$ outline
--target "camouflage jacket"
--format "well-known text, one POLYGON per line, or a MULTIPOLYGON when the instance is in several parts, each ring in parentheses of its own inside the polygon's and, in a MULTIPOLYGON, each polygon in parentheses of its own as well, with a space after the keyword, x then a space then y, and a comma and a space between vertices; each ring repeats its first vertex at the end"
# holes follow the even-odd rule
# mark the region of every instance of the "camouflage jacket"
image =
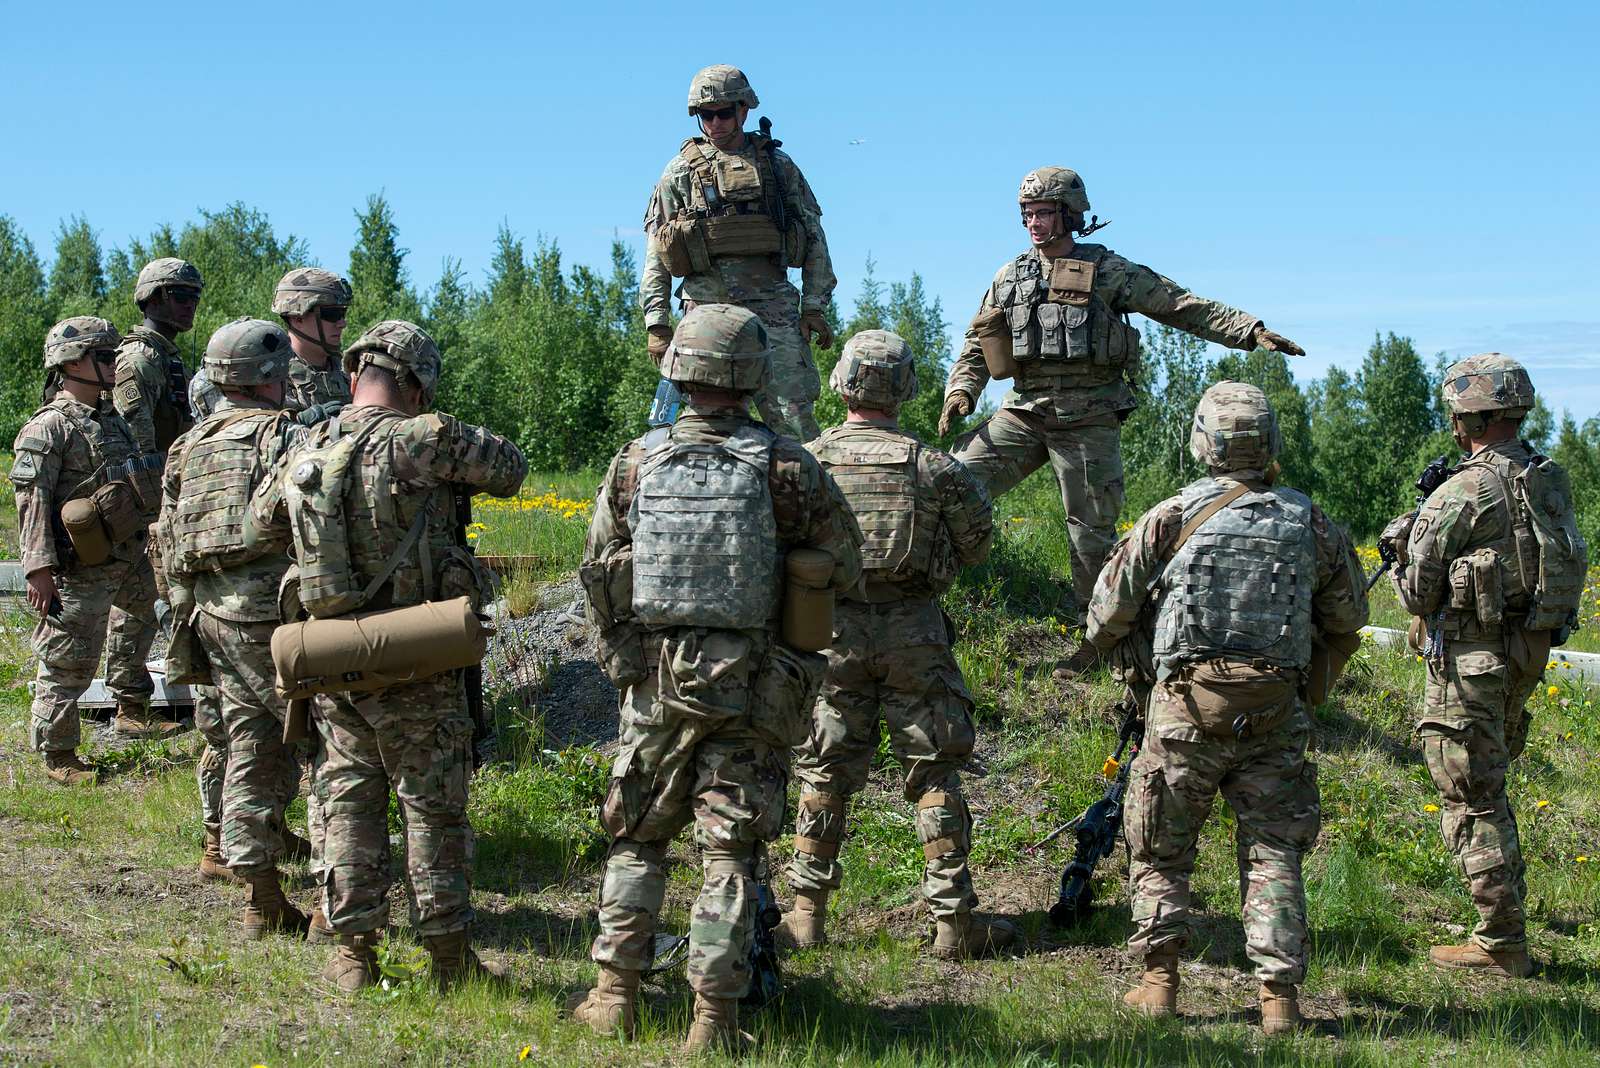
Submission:
MULTIPOLYGON (((241 623, 279 621, 279 584, 289 565, 286 532, 280 531, 277 538, 257 539, 255 546, 261 553, 249 562, 196 574, 179 574, 168 563, 165 576, 170 587, 183 587, 186 594, 172 597, 173 603, 192 604, 219 618, 241 623)), ((280 410, 255 401, 234 402, 223 395, 215 411, 175 441, 163 474, 161 521, 164 544, 173 542, 168 530, 174 522, 184 495, 184 469, 189 445, 219 419, 242 410, 260 410, 261 418, 250 420, 255 438, 255 462, 250 479, 241 486, 240 498, 226 506, 242 514, 248 508, 252 494, 290 449, 303 440, 309 431, 292 420, 280 417, 280 410)))
MULTIPOLYGON (((526 460, 514 443, 482 427, 468 424, 440 412, 409 417, 388 407, 367 405, 345 409, 338 418, 349 434, 376 420, 380 425, 364 439, 343 502, 351 566, 361 586, 382 572, 422 510, 427 509, 419 549, 406 554, 388 582, 367 607, 374 609, 406 606, 462 595, 474 596, 486 591, 454 587, 459 571, 473 571, 457 542, 454 487, 506 498, 516 493, 527 474, 526 460)), ((282 478, 295 467, 297 450, 291 449, 282 457, 251 500, 251 524, 261 536, 289 539, 291 521, 282 490, 282 478)))
POLYGON ((323 367, 315 368, 296 355, 289 362, 285 407, 298 412, 319 404, 350 405, 352 397, 349 379, 337 358, 331 357, 323 367))
MULTIPOLYGON (((1164 593, 1161 582, 1183 526, 1182 494, 1161 502, 1140 518, 1128 533, 1120 539, 1098 576, 1088 614, 1086 640, 1102 650, 1109 650, 1140 627, 1146 608, 1157 608, 1164 593)), ((1316 566, 1311 607, 1313 628, 1323 634, 1353 634, 1368 622, 1368 606, 1362 569, 1346 533, 1313 504, 1311 513, 1316 545, 1316 566)), ((1219 477, 1259 477, 1259 472, 1242 471, 1219 477)))
POLYGON ((863 455, 870 461, 880 444, 916 445, 915 506, 899 515, 877 514, 870 530, 863 512, 872 510, 868 501, 880 501, 886 496, 866 480, 853 479, 849 485, 838 483, 865 537, 862 579, 846 596, 875 603, 911 597, 938 596, 963 566, 972 566, 986 560, 992 543, 993 525, 991 500, 983 486, 959 461, 943 451, 923 443, 892 420, 858 419, 831 428, 806 445, 832 475, 836 472, 828 457, 847 453, 853 442, 864 444, 863 455), (911 556, 929 555, 927 564, 913 568, 918 573, 897 581, 872 566, 872 545, 888 541, 903 543, 911 556), (923 530, 930 541, 925 550, 919 543, 923 530), (910 536, 895 538, 909 530, 910 536))
POLYGON ((166 453, 178 436, 194 425, 188 398, 189 376, 180 357, 178 345, 158 332, 141 324, 130 328, 118 350, 113 394, 117 411, 132 429, 142 452, 166 453))
MULTIPOLYGON (((1255 328, 1263 321, 1235 308, 1195 295, 1181 285, 1144 266, 1132 262, 1099 244, 1079 244, 1066 254, 1068 258, 1097 259, 1094 293, 1113 314, 1137 313, 1199 337, 1235 349, 1249 349, 1255 328)), ((1048 413, 1065 422, 1132 409, 1134 402, 1131 384, 1126 380, 1084 388, 1019 385, 1006 394, 1004 406, 1048 413)), ((976 333, 969 326, 948 379, 944 396, 963 393, 976 404, 990 378, 976 333)), ((979 313, 1003 305, 1003 294, 1014 268, 1015 259, 1002 266, 980 302, 979 313)), ((1048 278, 1053 261, 1032 248, 1021 255, 1038 260, 1044 277, 1048 278)))
MULTIPOLYGON (((689 275, 680 283, 679 297, 699 303, 722 302, 744 305, 773 299, 795 300, 796 294, 785 269, 774 257, 735 257, 719 258, 714 274, 689 275)), ((801 268, 803 293, 798 300, 803 312, 825 310, 837 283, 821 222, 822 211, 805 177, 786 152, 776 150, 775 161, 782 174, 786 208, 803 226, 808 237, 805 265, 801 268)), ((708 141, 692 138, 668 164, 651 195, 644 216, 644 231, 651 236, 666 222, 691 209, 697 199, 686 152, 703 150, 712 160, 723 154, 708 141)), ((648 240, 640 290, 640 301, 647 327, 671 325, 672 275, 648 240)), ((756 149, 749 137, 738 155, 754 163, 756 149)))
MULTIPOLYGON (((65 531, 60 522, 60 507, 72 500, 87 496, 104 483, 105 468, 142 455, 129 426, 116 412, 104 392, 98 409, 90 407, 63 390, 29 419, 14 441, 15 458, 9 475, 15 487, 19 532, 19 553, 24 574, 43 568, 65 567, 71 558, 65 531)), ((114 559, 133 560, 144 553, 143 532, 113 548, 114 559)))

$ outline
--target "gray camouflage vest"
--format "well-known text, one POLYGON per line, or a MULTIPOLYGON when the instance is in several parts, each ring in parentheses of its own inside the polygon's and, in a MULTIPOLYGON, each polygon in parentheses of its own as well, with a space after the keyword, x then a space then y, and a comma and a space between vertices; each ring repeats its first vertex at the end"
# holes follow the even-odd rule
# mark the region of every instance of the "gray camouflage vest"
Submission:
POLYGON ((765 628, 777 609, 779 598, 777 530, 768 478, 770 454, 775 435, 761 426, 743 426, 721 443, 673 442, 670 426, 646 434, 638 487, 630 507, 629 524, 633 534, 633 607, 636 618, 647 627, 690 626, 729 629, 765 628))
MULTIPOLYGON (((1304 494, 1284 486, 1249 491, 1201 525, 1167 564, 1159 581, 1163 594, 1157 616, 1154 651, 1158 679, 1165 679, 1186 661, 1220 658, 1254 661, 1301 670, 1309 667, 1312 649, 1312 600, 1316 578, 1316 545, 1311 502, 1304 494)), ((1185 488, 1180 495, 1185 522, 1237 483, 1208 477, 1185 488)))

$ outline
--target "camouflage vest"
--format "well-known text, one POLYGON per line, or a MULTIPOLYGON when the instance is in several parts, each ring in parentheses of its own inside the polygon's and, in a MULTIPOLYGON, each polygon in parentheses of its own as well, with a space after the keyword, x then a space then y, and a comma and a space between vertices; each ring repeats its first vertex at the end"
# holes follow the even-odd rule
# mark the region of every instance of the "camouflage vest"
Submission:
POLYGON ((1004 311, 1011 332, 1012 354, 1022 368, 1018 382, 1037 375, 1069 375, 1091 385, 1117 382, 1126 367, 1139 361, 1139 334, 1124 318, 1115 314, 1094 286, 1098 265, 1108 251, 1101 245, 1081 245, 1074 248, 1075 257, 1052 260, 1050 277, 1045 277, 1040 256, 1034 251, 1025 252, 1009 263, 995 289, 996 305, 1004 311))
POLYGON ((383 421, 372 419, 346 435, 338 417, 316 426, 308 440, 293 454, 282 486, 293 538, 301 604, 313 617, 324 618, 358 610, 372 595, 360 585, 352 564, 344 501, 352 470, 359 465, 361 444, 383 421))
POLYGON ((256 559, 264 553, 245 542, 244 530, 251 494, 263 474, 261 466, 265 438, 278 432, 278 424, 288 414, 274 409, 228 409, 212 416, 187 438, 180 461, 181 492, 171 518, 170 555, 164 550, 164 567, 182 573, 193 574, 205 571, 217 571, 256 559))
POLYGON ((829 430, 810 447, 844 495, 864 537, 861 550, 864 578, 893 583, 929 583, 940 520, 934 486, 919 484, 919 455, 923 445, 903 431, 847 423, 829 430))
POLYGON ((157 448, 164 453, 184 433, 194 425, 194 416, 189 397, 189 375, 180 357, 175 343, 141 324, 130 329, 123 343, 136 340, 149 348, 165 380, 165 388, 158 397, 151 415, 157 448))
MULTIPOLYGON (((758 135, 748 135, 752 157, 710 149, 704 138, 690 138, 682 144, 679 155, 690 174, 689 218, 679 220, 680 231, 686 224, 694 233, 679 233, 676 240, 686 243, 703 242, 704 253, 713 259, 725 256, 781 256, 789 267, 804 266, 805 233, 796 214, 786 209, 766 140, 758 135)), ((701 258, 690 251, 687 259, 694 261, 701 258)))
POLYGON ((769 463, 774 434, 760 426, 744 426, 720 444, 673 442, 670 426, 646 434, 637 490, 630 506, 629 524, 633 535, 633 609, 638 621, 649 627, 688 626, 728 629, 765 628, 777 609, 779 596, 777 532, 769 483, 769 463))
MULTIPOLYGON (((1312 600, 1316 578, 1316 543, 1310 499, 1294 489, 1280 487, 1248 491, 1200 525, 1167 564, 1160 579, 1162 594, 1156 620, 1154 655, 1158 679, 1165 679, 1186 661, 1226 658, 1304 670, 1310 665, 1312 646, 1312 600)), ((1237 483, 1208 477, 1185 488, 1180 495, 1185 522, 1237 483)))

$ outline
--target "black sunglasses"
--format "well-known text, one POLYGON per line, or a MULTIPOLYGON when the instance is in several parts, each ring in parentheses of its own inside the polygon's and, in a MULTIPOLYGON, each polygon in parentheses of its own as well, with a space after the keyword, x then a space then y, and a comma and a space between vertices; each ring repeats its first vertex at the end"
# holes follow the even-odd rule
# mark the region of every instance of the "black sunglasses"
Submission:
POLYGON ((697 108, 697 114, 702 120, 712 118, 724 120, 734 118, 737 111, 737 105, 731 105, 720 109, 712 109, 703 107, 697 108))
POLYGON ((103 365, 109 365, 114 364, 117 354, 115 349, 97 349, 90 354, 96 362, 103 365))
POLYGON ((344 307, 323 306, 318 309, 318 315, 321 321, 329 323, 341 323, 346 321, 348 309, 344 307))
POLYGON ((168 288, 167 295, 172 302, 180 304, 197 304, 200 298, 200 292, 194 289, 182 288, 168 288))

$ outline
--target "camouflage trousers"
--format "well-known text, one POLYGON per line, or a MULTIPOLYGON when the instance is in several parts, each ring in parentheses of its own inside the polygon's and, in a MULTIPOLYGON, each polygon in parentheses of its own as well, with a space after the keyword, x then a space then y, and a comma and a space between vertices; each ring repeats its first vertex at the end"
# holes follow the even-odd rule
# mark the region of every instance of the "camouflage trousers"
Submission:
POLYGON ((313 710, 322 746, 314 790, 320 796, 324 833, 322 856, 323 908, 330 924, 341 935, 384 929, 389 919, 388 893, 392 882, 388 824, 389 797, 392 789, 401 809, 407 871, 415 899, 417 933, 427 938, 463 930, 471 923, 470 871, 474 842, 467 811, 472 732, 460 672, 447 672, 421 681, 370 693, 319 695, 313 710))
POLYGON ((926 857, 921 893, 936 918, 968 912, 977 904, 968 864, 971 821, 961 790, 960 771, 974 750, 973 704, 949 645, 944 618, 937 602, 929 598, 879 604, 841 600, 836 609, 836 635, 810 737, 796 749, 795 774, 801 784, 794 857, 786 871, 792 888, 811 890, 839 888, 844 872, 837 859, 844 835, 846 800, 864 788, 878 743, 880 720, 887 728, 894 753, 904 772, 904 796, 917 806, 916 827, 926 857))
MULTIPOLYGON (((776 299, 741 301, 740 305, 758 316, 766 327, 771 348, 771 375, 767 385, 753 398, 762 421, 775 432, 802 442, 815 438, 821 432, 813 411, 820 392, 820 379, 810 348, 800 332, 798 294, 789 286, 790 296, 776 299)), ((684 301, 684 311, 693 308, 695 301, 684 301)))
POLYGON ((220 835, 222 822, 222 799, 227 763, 227 733, 222 719, 219 695, 215 686, 203 684, 192 684, 190 690, 194 703, 194 722, 196 730, 207 743, 196 765, 196 777, 203 823, 207 830, 220 835))
POLYGON ((691 988, 709 998, 738 999, 748 991, 751 975, 749 963, 758 897, 755 880, 765 868, 765 844, 775 839, 781 827, 788 779, 788 755, 803 694, 770 692, 751 669, 751 647, 719 648, 720 632, 700 632, 682 644, 706 641, 702 649, 664 648, 660 673, 626 688, 621 703, 621 741, 601 821, 613 838, 603 875, 593 960, 621 969, 639 970, 652 963, 656 922, 665 896, 664 860, 671 839, 690 822, 702 855, 703 883, 690 915, 688 975, 691 988), (673 678, 674 663, 699 678, 673 678), (684 695, 662 695, 661 678, 684 695), (768 719, 764 689, 779 713, 768 719))
POLYGON ((242 872, 276 867, 283 848, 283 812, 298 791, 300 768, 293 749, 281 741, 286 708, 274 689, 275 671, 270 649, 274 622, 238 623, 200 612, 194 627, 210 664, 213 683, 226 736, 226 757, 223 770, 221 847, 227 867, 242 872))
POLYGON ((1520 668, 1507 656, 1503 642, 1483 643, 1450 640, 1444 660, 1429 663, 1419 735, 1426 765, 1441 798, 1441 831, 1446 846, 1464 877, 1479 919, 1471 940, 1488 949, 1516 949, 1525 947, 1525 868, 1517 823, 1508 798, 1505 782, 1510 760, 1524 751, 1528 727, 1526 703, 1543 674, 1544 660, 1520 668))
POLYGON ((1130 891, 1134 931, 1129 947, 1143 955, 1166 945, 1186 946, 1192 925, 1190 878, 1196 861, 1198 837, 1219 790, 1235 814, 1240 893, 1247 954, 1261 982, 1301 983, 1305 975, 1307 932, 1302 859, 1320 831, 1320 805, 1315 764, 1305 760, 1310 721, 1290 682, 1271 683, 1245 669, 1235 681, 1194 686, 1181 674, 1155 686, 1149 707, 1144 745, 1131 770, 1124 822, 1130 851, 1130 891), (1270 713, 1276 703, 1276 712, 1261 719, 1259 731, 1242 740, 1234 736, 1228 724, 1247 707, 1270 713))
POLYGON ((40 618, 32 635, 32 648, 39 662, 31 710, 30 741, 37 752, 75 750, 82 740, 77 701, 95 678, 103 650, 106 655, 106 682, 119 700, 144 701, 155 689, 145 662, 156 633, 154 578, 148 560, 141 556, 135 561, 119 561, 55 571, 60 611, 40 618))
POLYGON ((984 484, 992 500, 1002 496, 1048 460, 1060 487, 1071 548, 1072 584, 1081 623, 1092 596, 1094 583, 1117 538, 1115 524, 1124 500, 1124 477, 1120 446, 1120 424, 1115 415, 1106 414, 1064 424, 1051 413, 1006 407, 957 442, 953 452, 984 484))

